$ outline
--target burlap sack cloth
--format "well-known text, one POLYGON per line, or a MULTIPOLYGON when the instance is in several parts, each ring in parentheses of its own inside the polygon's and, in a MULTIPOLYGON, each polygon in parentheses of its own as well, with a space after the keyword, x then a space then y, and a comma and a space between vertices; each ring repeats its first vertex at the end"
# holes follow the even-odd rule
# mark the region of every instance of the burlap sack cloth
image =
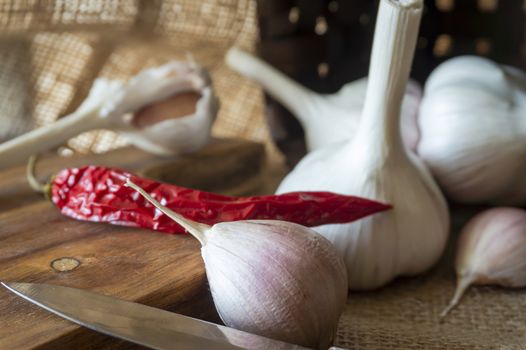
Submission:
MULTIPOLYGON (((35 127, 45 125, 74 110, 85 97, 94 79, 99 76, 123 80, 146 67, 158 65, 175 58, 184 59, 187 52, 191 52, 195 59, 210 70, 222 107, 213 131, 215 136, 238 136, 265 142, 271 159, 279 163, 282 159, 272 142, 263 114, 261 89, 225 67, 223 57, 226 49, 235 44, 251 50, 257 38, 256 8, 254 2, 246 0, 112 1, 57 1, 6 1, 1 3, 0 24, 2 28, 0 46, 0 140, 4 140, 35 127)), ((451 244, 442 261, 433 271, 421 277, 400 279, 376 292, 352 293, 340 323, 336 345, 353 349, 526 349, 526 297, 523 290, 508 290, 490 287, 471 288, 458 308, 441 324, 438 316, 453 293, 454 275, 451 264, 453 249, 451 244)), ((74 138, 62 152, 102 152, 125 145, 125 141, 112 131, 94 131, 74 138)), ((454 233, 475 210, 455 211, 454 233)))

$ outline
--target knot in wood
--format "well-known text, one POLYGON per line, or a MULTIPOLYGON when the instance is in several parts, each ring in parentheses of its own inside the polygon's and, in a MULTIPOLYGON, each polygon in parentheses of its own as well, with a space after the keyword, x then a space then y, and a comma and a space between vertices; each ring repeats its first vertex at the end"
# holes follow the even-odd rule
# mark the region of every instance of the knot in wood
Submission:
POLYGON ((80 266, 80 261, 74 258, 70 257, 62 257, 52 261, 50 265, 53 269, 54 270, 58 272, 68 272, 73 270, 80 266))

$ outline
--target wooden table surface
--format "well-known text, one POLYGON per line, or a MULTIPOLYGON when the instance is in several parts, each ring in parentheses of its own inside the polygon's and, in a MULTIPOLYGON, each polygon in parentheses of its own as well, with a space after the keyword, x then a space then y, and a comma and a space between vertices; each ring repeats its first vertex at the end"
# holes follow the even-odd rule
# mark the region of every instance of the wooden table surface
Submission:
MULTIPOLYGON (((25 179, 24 166, 0 171, 0 280, 8 282, 31 282, 48 283, 86 289, 215 322, 219 321, 208 289, 198 241, 186 235, 168 235, 140 229, 118 227, 106 224, 75 221, 61 215, 52 203, 30 189, 25 179), (68 270, 76 264, 69 266, 67 262, 79 262, 78 267, 68 270), (57 268, 57 261, 66 261, 62 268, 57 268)), ((127 349, 140 347, 102 335, 67 321, 37 307, 0 287, 0 349, 127 349)), ((84 164, 97 164, 117 166, 140 172, 147 168, 160 172, 158 165, 166 161, 132 149, 124 149, 101 156, 89 156, 73 158, 46 157, 39 162, 37 171, 44 176, 63 168, 84 164)), ((220 158, 225 162, 236 164, 250 164, 253 169, 257 163, 235 160, 235 153, 227 146, 214 147, 193 158, 185 158, 174 163, 176 168, 187 168, 192 164, 200 164, 199 159, 213 162, 215 152, 227 151, 220 158)), ((262 147, 252 145, 242 148, 244 153, 241 157, 253 158, 254 154, 261 155, 262 147)), ((194 172, 193 180, 210 178, 205 176, 210 171, 198 166, 194 172)))

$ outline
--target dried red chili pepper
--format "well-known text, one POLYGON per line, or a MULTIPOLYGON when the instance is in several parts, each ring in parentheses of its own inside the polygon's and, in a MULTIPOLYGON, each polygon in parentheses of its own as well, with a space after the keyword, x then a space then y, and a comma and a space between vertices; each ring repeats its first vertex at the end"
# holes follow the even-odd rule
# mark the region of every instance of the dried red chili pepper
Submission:
POLYGON ((127 177, 151 194, 156 199, 164 205, 190 219, 211 225, 220 222, 253 219, 275 219, 293 222, 308 226, 315 226, 324 224, 349 222, 389 209, 390 205, 356 197, 325 192, 299 192, 276 195, 245 197, 233 197, 195 190, 142 178, 122 170, 95 166, 87 166, 80 168, 65 169, 59 172, 52 181, 49 188, 50 198, 63 214, 75 219, 146 228, 167 233, 183 233, 184 229, 159 211, 130 188, 124 186, 127 177))

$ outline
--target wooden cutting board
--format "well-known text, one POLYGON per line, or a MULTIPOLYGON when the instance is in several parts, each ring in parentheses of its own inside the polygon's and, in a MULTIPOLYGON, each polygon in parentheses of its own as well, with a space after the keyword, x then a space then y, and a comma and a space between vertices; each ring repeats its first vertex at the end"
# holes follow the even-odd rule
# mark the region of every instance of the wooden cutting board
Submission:
MULTIPOLYGON (((75 221, 61 215, 53 204, 32 191, 26 183, 23 167, 0 171, 0 281, 11 281, 49 283, 86 289, 219 323, 208 288, 198 242, 187 235, 168 235, 140 229, 125 228, 104 224, 75 221)), ((86 164, 96 164, 116 166, 135 172, 143 173, 199 188, 213 189, 217 192, 241 194, 261 190, 261 173, 264 154, 262 145, 244 141, 220 141, 194 155, 178 159, 160 158, 132 149, 124 149, 101 156, 90 156, 71 158, 47 157, 38 162, 38 173, 47 175, 63 168, 86 164)), ((140 347, 99 334, 66 321, 27 302, 0 287, 0 349, 127 349, 140 347)))

